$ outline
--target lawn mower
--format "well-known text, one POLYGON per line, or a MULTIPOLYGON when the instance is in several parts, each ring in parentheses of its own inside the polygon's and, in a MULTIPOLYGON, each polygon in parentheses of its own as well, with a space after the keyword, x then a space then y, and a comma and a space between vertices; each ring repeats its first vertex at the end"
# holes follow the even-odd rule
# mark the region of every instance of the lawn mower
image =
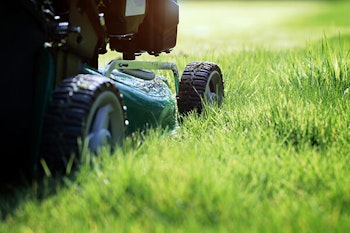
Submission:
POLYGON ((224 95, 224 84, 220 67, 212 62, 188 62, 180 78, 177 66, 173 62, 145 61, 135 59, 143 53, 147 53, 156 57, 162 53, 170 53, 176 44, 179 19, 179 6, 177 0, 13 0, 2 8, 1 20, 3 35, 0 40, 3 54, 2 68, 4 84, 2 93, 4 110, 2 115, 5 132, 3 142, 3 148, 9 148, 2 155, 1 179, 5 180, 13 175, 9 171, 32 176, 38 172, 44 164, 51 171, 65 170, 69 163, 79 164, 82 155, 86 150, 96 153, 104 146, 109 146, 112 151, 123 144, 124 139, 129 135, 155 127, 172 130, 178 126, 179 118, 191 112, 201 113, 206 103, 221 105, 224 95), (99 67, 99 56, 107 52, 107 44, 111 51, 121 54, 121 59, 111 60, 106 67, 99 67), (174 81, 156 73, 162 70, 169 71, 174 81))

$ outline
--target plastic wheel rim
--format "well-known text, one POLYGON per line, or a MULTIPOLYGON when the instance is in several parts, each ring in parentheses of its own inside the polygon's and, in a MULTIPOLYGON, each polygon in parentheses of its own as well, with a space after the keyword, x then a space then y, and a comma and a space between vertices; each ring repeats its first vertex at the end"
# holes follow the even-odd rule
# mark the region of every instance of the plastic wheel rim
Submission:
POLYGON ((124 129, 125 125, 123 112, 122 107, 118 99, 114 93, 108 91, 101 94, 95 101, 90 110, 86 123, 86 132, 83 134, 86 135, 87 143, 89 149, 97 153, 98 148, 103 145, 108 145, 112 146, 116 143, 121 145, 124 137, 124 129))
POLYGON ((219 105, 221 105, 223 96, 223 89, 221 76, 219 72, 217 71, 213 71, 208 78, 208 80, 205 88, 204 95, 208 102, 212 104, 213 103, 218 102, 219 105))

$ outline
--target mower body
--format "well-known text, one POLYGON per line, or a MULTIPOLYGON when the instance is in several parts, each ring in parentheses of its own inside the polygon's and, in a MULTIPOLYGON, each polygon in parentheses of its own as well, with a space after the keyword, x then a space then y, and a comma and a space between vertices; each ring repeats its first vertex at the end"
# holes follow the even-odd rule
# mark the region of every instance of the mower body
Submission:
POLYGON ((201 112, 203 99, 221 104, 223 95, 223 82, 220 68, 212 62, 191 62, 185 69, 180 80, 176 64, 168 62, 137 61, 136 57, 144 53, 156 56, 162 53, 170 53, 176 44, 177 28, 179 20, 179 8, 177 0, 46 0, 13 0, 7 4, 7 8, 2 8, 1 28, 5 33, 0 39, 3 54, 6 58, 1 63, 3 90, 1 94, 4 101, 2 118, 4 138, 1 143, 5 151, 1 156, 0 180, 5 181, 17 176, 31 177, 50 172, 65 172, 68 166, 79 165, 85 152, 97 154, 102 146, 109 146, 112 153, 124 140, 129 135, 159 126, 166 130, 175 130, 178 125, 178 113, 184 114, 193 110, 201 112), (110 50, 123 55, 120 59, 111 60, 106 67, 99 67, 99 56, 107 52, 107 45, 110 50), (165 77, 158 74, 160 70, 166 70, 169 76, 165 77))
MULTIPOLYGON (((52 143, 59 148, 50 150, 59 150, 63 145, 52 142, 63 141, 68 137, 76 135, 58 133, 59 128, 46 130, 46 118, 56 90, 66 79, 82 74, 110 80, 108 84, 113 84, 118 91, 124 118, 123 137, 148 128, 161 126, 170 130, 176 128, 176 95, 165 77, 160 77, 151 71, 162 65, 139 62, 128 67, 135 57, 145 52, 155 55, 169 51, 175 46, 178 18, 178 6, 176 1, 121 0, 105 1, 83 0, 69 0, 37 1, 17 0, 11 2, 6 10, 2 12, 2 28, 7 34, 0 40, 5 56, 10 57, 2 62, 3 75, 6 88, 1 96, 5 99, 4 110, 10 114, 3 115, 5 139, 2 148, 8 147, 1 159, 2 169, 1 180, 5 180, 12 175, 7 172, 11 168, 15 173, 29 175, 38 170, 40 159, 45 158, 45 144, 52 143), (98 55, 105 53, 107 44, 113 50, 122 54, 124 58, 115 62, 111 61, 109 67, 98 67, 98 55), (165 20, 168 14, 172 15, 172 23, 165 20), (149 70, 141 70, 145 63, 149 70), (18 143, 22 146, 7 147, 18 143), (118 67, 121 63, 125 67, 118 67)), ((178 82, 177 72, 175 64, 167 64, 166 69, 173 70, 174 78, 178 82)), ((47 124, 59 124, 63 121, 57 120, 47 124)), ((78 129, 84 123, 78 122, 78 129)), ((54 105, 59 109, 63 106, 54 105)), ((50 114, 57 114, 57 110, 50 114)))

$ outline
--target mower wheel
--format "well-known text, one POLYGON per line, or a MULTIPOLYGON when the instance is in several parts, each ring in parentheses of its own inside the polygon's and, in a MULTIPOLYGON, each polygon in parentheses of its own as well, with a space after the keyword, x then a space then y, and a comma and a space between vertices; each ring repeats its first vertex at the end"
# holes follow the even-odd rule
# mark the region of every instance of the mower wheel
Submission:
POLYGON ((179 91, 177 96, 177 100, 178 110, 180 115, 185 115, 195 110, 198 114, 201 114, 203 107, 205 103, 210 104, 216 104, 219 106, 221 106, 224 95, 224 84, 221 71, 218 65, 214 63, 208 62, 192 62, 187 64, 181 77, 179 84, 179 91))
POLYGON ((86 150, 97 153, 99 148, 103 146, 108 146, 113 150, 117 146, 122 144, 125 135, 126 127, 128 122, 126 118, 126 108, 124 105, 123 97, 117 88, 108 78, 101 76, 86 74, 80 74, 74 77, 65 79, 54 91, 51 102, 48 108, 43 133, 43 151, 42 155, 49 169, 54 172, 66 170, 68 164, 75 166, 83 161, 83 154, 86 150))

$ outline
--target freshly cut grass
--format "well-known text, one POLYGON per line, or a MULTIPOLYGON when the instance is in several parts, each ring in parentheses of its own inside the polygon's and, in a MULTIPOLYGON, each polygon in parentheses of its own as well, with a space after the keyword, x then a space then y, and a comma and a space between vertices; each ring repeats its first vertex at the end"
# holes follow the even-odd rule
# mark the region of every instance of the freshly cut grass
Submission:
MULTIPOLYGON (((206 60, 218 63, 223 71, 225 86, 225 98, 222 108, 206 106, 203 115, 191 114, 183 120, 180 128, 172 134, 156 129, 126 139, 125 146, 111 156, 104 152, 94 159, 93 166, 82 166, 78 173, 69 175, 58 184, 48 177, 40 187, 24 187, 8 195, 3 194, 0 200, 1 212, 0 232, 272 232, 350 232, 350 114, 349 103, 350 23, 345 9, 349 9, 349 2, 330 3, 314 2, 287 2, 279 3, 255 2, 195 3, 179 2, 182 12, 178 45, 171 54, 153 58, 144 54, 139 59, 150 59, 174 61, 181 71, 188 62, 206 60), (212 19, 222 17, 227 18, 218 25, 212 19), (201 35, 197 30, 204 30, 206 34, 201 35)), ((103 59, 112 59, 117 54, 109 52, 103 59)))

